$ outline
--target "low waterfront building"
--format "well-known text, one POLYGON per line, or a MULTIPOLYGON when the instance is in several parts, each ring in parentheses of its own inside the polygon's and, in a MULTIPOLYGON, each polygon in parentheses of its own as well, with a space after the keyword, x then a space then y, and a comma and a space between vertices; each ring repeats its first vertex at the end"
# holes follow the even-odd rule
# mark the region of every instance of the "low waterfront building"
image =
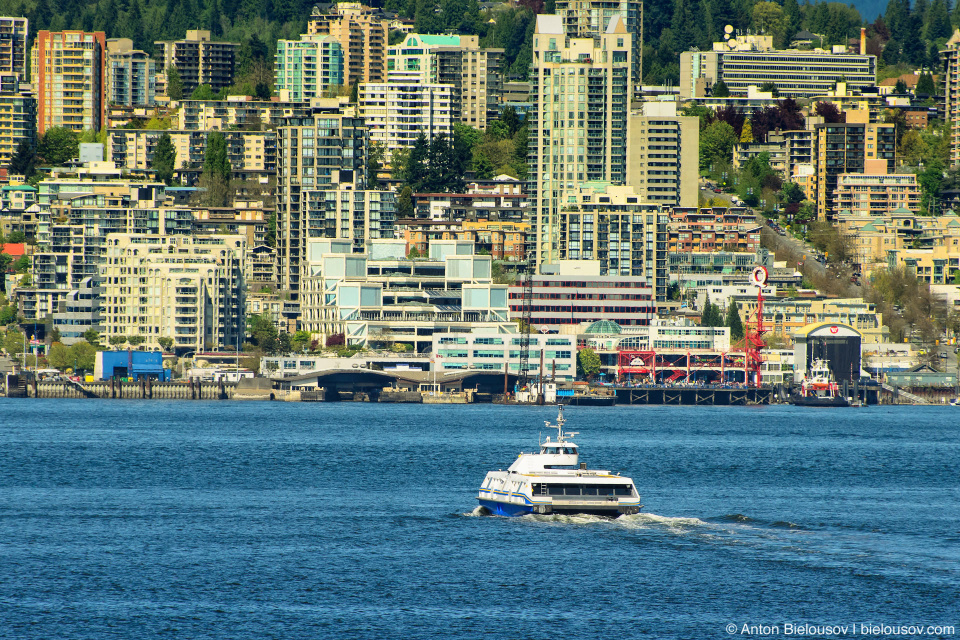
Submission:
MULTIPOLYGON (((889 328, 883 325, 881 313, 877 312, 874 304, 865 301, 861 298, 848 298, 830 299, 822 297, 786 298, 776 298, 764 299, 763 320, 768 332, 792 338, 795 333, 808 325, 819 324, 841 324, 849 326, 860 334, 864 343, 882 343, 889 342, 889 328)), ((756 316, 757 300, 755 295, 739 299, 741 319, 745 320, 756 316)))
POLYGON ((470 331, 485 328, 501 333, 513 331, 517 325, 510 320, 507 302, 507 285, 494 284, 492 277, 492 257, 474 255, 472 243, 452 241, 431 243, 427 259, 407 259, 404 240, 374 240, 367 244, 367 253, 355 254, 350 240, 310 240, 308 244, 307 274, 302 294, 300 327, 319 338, 342 333, 347 345, 391 346, 398 345, 417 353, 430 351, 434 333, 470 331))
MULTIPOLYGON (((433 350, 435 367, 438 371, 459 370, 477 370, 503 373, 505 366, 510 374, 518 374, 520 370, 521 348, 524 338, 520 333, 504 333, 489 331, 442 333, 433 335, 433 350)), ((572 381, 576 376, 577 341, 575 336, 565 335, 530 333, 529 340, 528 362, 526 371, 528 375, 552 377, 559 381, 572 381)))

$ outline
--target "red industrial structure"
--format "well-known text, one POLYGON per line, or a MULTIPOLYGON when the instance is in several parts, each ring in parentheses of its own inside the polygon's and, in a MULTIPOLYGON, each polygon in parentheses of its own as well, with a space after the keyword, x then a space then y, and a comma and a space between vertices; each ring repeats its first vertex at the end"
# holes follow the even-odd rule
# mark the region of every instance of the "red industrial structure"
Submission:
POLYGON ((751 282, 758 287, 758 305, 753 323, 748 319, 745 325, 744 349, 736 351, 694 350, 647 350, 619 351, 617 355, 617 368, 618 382, 623 383, 638 376, 641 380, 656 384, 672 383, 682 379, 686 382, 693 380, 724 383, 740 377, 736 373, 743 372, 743 384, 760 387, 762 383, 761 367, 762 363, 763 335, 766 331, 763 322, 763 301, 762 290, 767 278, 766 268, 757 267, 751 275, 751 282))

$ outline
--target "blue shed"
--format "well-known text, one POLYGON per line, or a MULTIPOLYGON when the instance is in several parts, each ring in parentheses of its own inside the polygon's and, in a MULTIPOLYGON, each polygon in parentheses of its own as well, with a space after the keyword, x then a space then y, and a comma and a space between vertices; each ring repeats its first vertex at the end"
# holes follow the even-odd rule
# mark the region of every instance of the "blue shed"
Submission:
POLYGON ((169 369, 163 369, 162 353, 158 351, 143 351, 128 350, 124 351, 103 351, 97 353, 94 374, 95 380, 108 380, 112 378, 124 378, 137 379, 146 378, 163 381, 169 381, 171 373, 169 369))

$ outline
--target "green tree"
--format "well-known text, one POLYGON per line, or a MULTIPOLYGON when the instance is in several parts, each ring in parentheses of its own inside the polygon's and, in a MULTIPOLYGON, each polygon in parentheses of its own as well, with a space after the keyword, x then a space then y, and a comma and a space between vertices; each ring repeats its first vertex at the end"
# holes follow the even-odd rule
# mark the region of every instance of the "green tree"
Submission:
POLYGON ((204 172, 215 174, 228 181, 231 176, 231 166, 228 158, 225 138, 221 132, 217 131, 213 131, 208 135, 203 168, 204 172))
POLYGON ((700 326, 707 327, 715 327, 723 325, 723 318, 720 309, 710 301, 709 295, 706 294, 701 316, 700 326))
POLYGON ((700 169, 705 172, 712 164, 731 163, 733 148, 737 140, 736 132, 731 125, 725 122, 719 121, 710 124, 702 132, 700 138, 700 169))
POLYGON ((190 99, 193 100, 214 100, 217 98, 217 94, 213 92, 212 88, 206 84, 200 84, 192 93, 190 99))
POLYGON ((300 330, 296 332, 291 339, 292 347, 293 351, 300 352, 304 351, 309 346, 311 341, 311 337, 309 332, 300 330))
POLYGON ((936 84, 932 75, 928 73, 922 73, 918 80, 915 91, 917 95, 925 95, 934 96, 937 92, 936 84))
POLYGON ((49 365, 63 372, 68 368, 72 367, 74 363, 72 356, 68 347, 59 342, 53 342, 47 354, 47 358, 49 365))
POLYGON ((157 337, 157 342, 161 348, 165 352, 170 352, 173 346, 174 342, 173 338, 167 337, 157 337))
POLYGON ((113 335, 115 336, 110 336, 109 341, 110 345, 116 348, 120 347, 127 342, 127 336, 123 335, 113 335))
POLYGON ((774 48, 784 48, 786 32, 788 27, 788 21, 781 6, 774 2, 767 2, 761 1, 754 5, 751 13, 754 30, 761 33, 773 36, 774 48))
POLYGON ((730 91, 726 84, 722 80, 718 80, 713 86, 712 91, 712 96, 717 98, 728 97, 730 96, 730 91))
POLYGON ((578 375, 585 378, 590 379, 600 371, 601 362, 598 354, 593 349, 586 347, 578 351, 577 356, 577 363, 578 375))
POLYGON ((276 248, 277 240, 277 218, 276 211, 272 211, 268 219, 267 229, 264 238, 265 243, 272 248, 276 248))
POLYGON ((71 346, 70 350, 72 358, 76 365, 75 371, 91 371, 94 369, 97 350, 89 342, 78 342, 71 346))
POLYGON ((201 187, 205 188, 204 201, 208 206, 222 207, 229 205, 231 198, 230 190, 231 166, 228 158, 225 138, 220 131, 212 131, 207 137, 207 145, 204 158, 203 172, 201 176, 201 187))
POLYGON ((407 161, 406 170, 403 180, 414 192, 421 192, 428 179, 428 165, 430 150, 430 145, 422 129, 410 151, 407 161))
POLYGON ((169 99, 178 101, 183 99, 184 87, 183 82, 177 69, 175 66, 171 66, 166 69, 167 81, 167 95, 169 99))
POLYGON ((268 315, 252 315, 247 318, 247 322, 248 332, 254 345, 260 350, 269 355, 276 354, 280 346, 278 330, 268 315))
POLYGON ((26 140, 21 140, 15 153, 10 160, 9 169, 10 173, 14 175, 20 175, 29 178, 35 173, 35 154, 30 143, 26 140))
POLYGON ((371 142, 369 146, 366 168, 367 189, 380 189, 380 184, 379 173, 382 169, 385 158, 385 150, 382 144, 378 142, 371 142))
POLYGON ((25 337, 23 333, 17 329, 12 329, 5 332, 3 345, 6 352, 12 356, 16 354, 23 354, 25 351, 25 337))
POLYGON ((46 165, 58 166, 63 164, 79 155, 79 137, 77 133, 64 127, 53 127, 49 128, 37 144, 37 155, 41 157, 46 165))
POLYGON ((739 308, 736 302, 731 297, 729 304, 725 322, 725 326, 729 327, 731 331, 731 340, 741 340, 744 336, 744 329, 739 312, 739 308))
POLYGON ((744 123, 739 140, 740 144, 750 144, 754 142, 753 132, 752 125, 750 120, 746 120, 744 123))
POLYGON ((144 343, 147 340, 143 336, 139 335, 131 335, 127 337, 127 341, 132 347, 136 347, 144 343))
POLYGON ((156 173, 157 179, 163 182, 167 185, 171 184, 174 174, 176 158, 176 152, 169 133, 165 132, 160 135, 156 146, 151 163, 151 167, 156 173))
POLYGON ((414 217, 414 206, 412 198, 412 188, 408 185, 403 187, 397 201, 397 205, 396 209, 398 218, 410 218, 414 217))
POLYGON ((83 337, 86 342, 95 348, 100 346, 100 335, 95 329, 89 329, 84 332, 83 337))

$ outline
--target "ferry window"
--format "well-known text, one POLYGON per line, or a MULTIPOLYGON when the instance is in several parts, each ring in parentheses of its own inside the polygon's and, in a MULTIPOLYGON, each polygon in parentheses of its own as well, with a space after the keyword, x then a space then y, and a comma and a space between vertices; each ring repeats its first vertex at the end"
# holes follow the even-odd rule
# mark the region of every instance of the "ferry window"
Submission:
POLYGON ((572 448, 565 448, 564 453, 567 454, 574 454, 576 453, 576 449, 572 448))
POLYGON ((552 496, 557 495, 564 495, 564 491, 563 486, 559 485, 550 485, 548 489, 548 493, 552 496))
POLYGON ((579 485, 566 485, 565 490, 565 495, 572 496, 570 495, 577 496, 581 495, 581 489, 579 485))
POLYGON ((589 495, 594 496, 598 495, 598 487, 594 485, 585 485, 583 488, 583 495, 589 495))

